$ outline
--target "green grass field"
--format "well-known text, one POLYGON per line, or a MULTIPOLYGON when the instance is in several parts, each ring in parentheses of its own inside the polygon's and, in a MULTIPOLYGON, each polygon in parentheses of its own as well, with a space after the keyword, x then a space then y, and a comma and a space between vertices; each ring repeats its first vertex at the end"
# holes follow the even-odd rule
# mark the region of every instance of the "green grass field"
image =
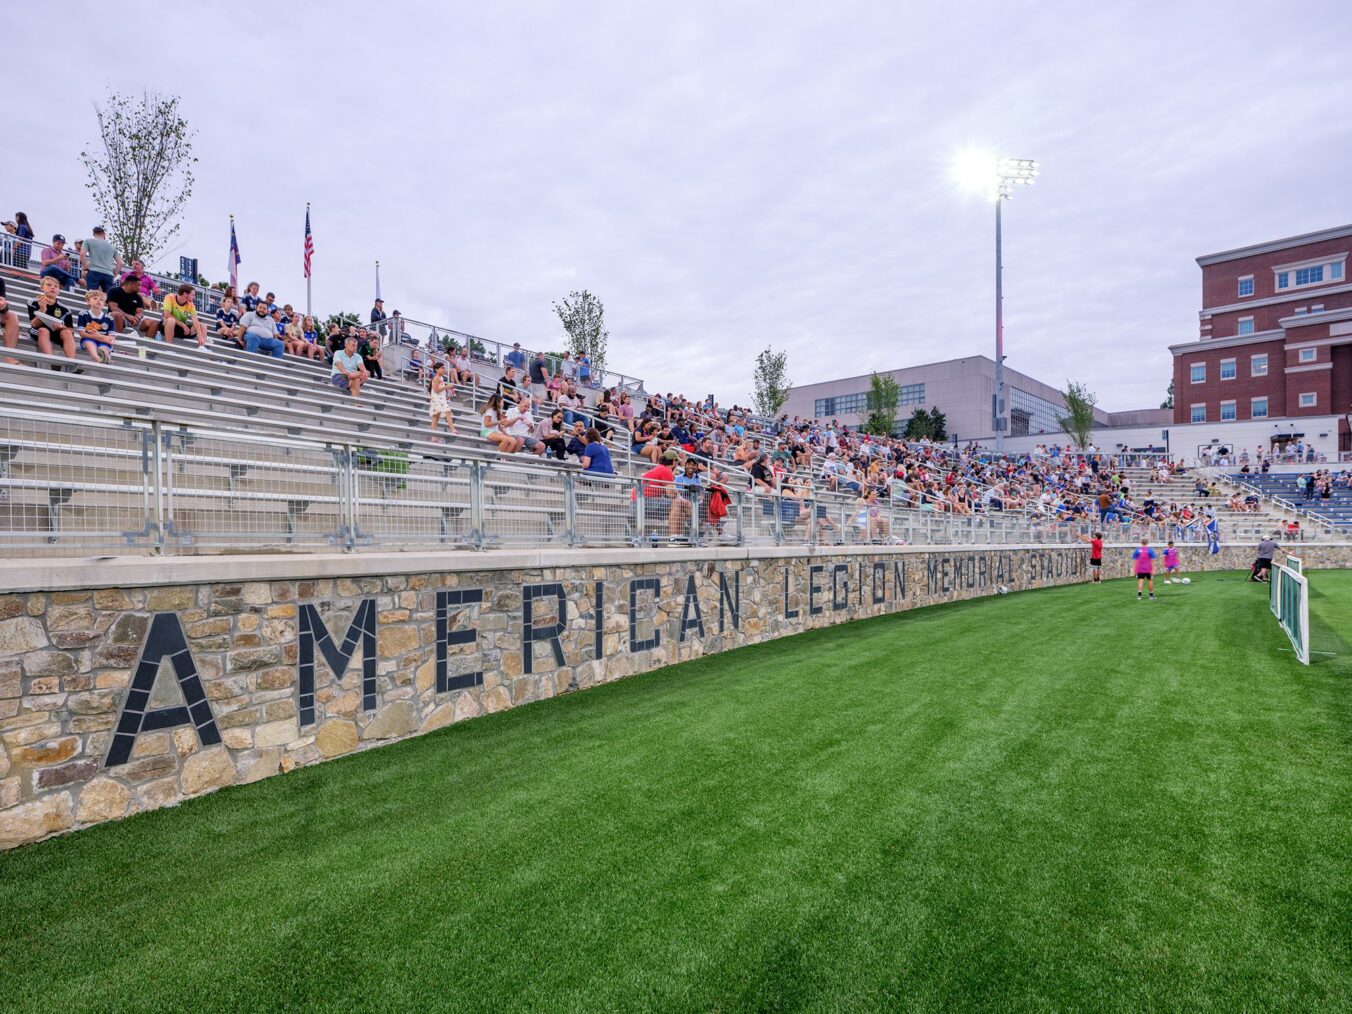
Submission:
POLYGON ((376 1007, 717 1010, 1349 1010, 1352 989, 1352 571, 1311 573, 1318 663, 1300 667, 1267 609, 1267 591, 1233 574, 1203 575, 1144 604, 1127 582, 1083 585, 926 609, 743 649, 446 729, 434 734, 0 856, 0 1009, 376 1007))

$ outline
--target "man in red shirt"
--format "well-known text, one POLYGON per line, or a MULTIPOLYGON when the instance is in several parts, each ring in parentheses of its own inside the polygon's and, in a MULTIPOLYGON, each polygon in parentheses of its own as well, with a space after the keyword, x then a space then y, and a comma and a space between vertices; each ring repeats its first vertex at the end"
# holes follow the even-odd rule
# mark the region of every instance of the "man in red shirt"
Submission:
POLYGON ((670 518, 672 501, 676 494, 674 482, 675 475, 667 464, 660 462, 641 476, 641 494, 644 498, 643 531, 640 536, 646 538, 650 532, 656 543, 658 526, 668 524, 670 518))
POLYGON ((1090 537, 1082 535, 1076 536, 1079 540, 1090 544, 1090 565, 1093 583, 1101 583, 1101 572, 1103 545, 1102 532, 1097 531, 1090 537))

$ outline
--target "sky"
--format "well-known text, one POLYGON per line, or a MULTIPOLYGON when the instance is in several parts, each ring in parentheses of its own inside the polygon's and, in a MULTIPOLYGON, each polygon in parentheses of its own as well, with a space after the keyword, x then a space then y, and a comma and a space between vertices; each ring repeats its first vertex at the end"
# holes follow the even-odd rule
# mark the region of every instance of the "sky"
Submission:
POLYGON ((31 91, 7 108, 9 140, 42 138, 6 159, 0 201, 29 214, 39 237, 87 235, 95 217, 78 152, 96 138, 94 107, 110 91, 175 93, 195 134, 196 185, 165 265, 188 253, 211 280, 225 277, 230 213, 235 215, 243 260, 239 275, 303 306, 302 241, 305 202, 311 202, 316 249, 313 297, 317 312, 370 311, 378 259, 386 311, 529 347, 562 348, 553 302, 584 288, 604 301, 611 368, 646 380, 648 388, 747 404, 758 350, 787 350, 789 377, 801 384, 994 351, 993 206, 953 185, 953 155, 972 146, 1040 162, 1041 177, 1004 206, 1006 363, 1047 383, 1084 382, 1110 411, 1158 406, 1171 377, 1170 344, 1196 338, 1201 286, 1197 255, 1352 222, 1352 2, 1189 2, 745 3, 350 3, 119 3, 116 20, 147 32, 136 59, 118 54, 107 4, 70 0, 58 19, 39 4, 5 11, 10 51, 50 52, 56 41, 69 72, 56 92, 31 91))

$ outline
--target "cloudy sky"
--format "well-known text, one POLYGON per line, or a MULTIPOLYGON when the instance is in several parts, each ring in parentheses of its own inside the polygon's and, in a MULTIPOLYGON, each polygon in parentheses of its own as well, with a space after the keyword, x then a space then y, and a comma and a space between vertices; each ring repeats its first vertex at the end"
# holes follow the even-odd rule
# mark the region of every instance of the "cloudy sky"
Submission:
POLYGON ((93 105, 107 90, 176 92, 197 135, 198 181, 172 261, 189 252, 211 279, 224 277, 230 212, 236 215, 247 278, 302 304, 301 244, 305 201, 313 202, 317 310, 369 310, 378 258, 387 310, 532 347, 560 345, 551 301, 586 287, 605 300, 613 368, 647 379, 649 387, 746 400, 756 351, 787 348, 792 379, 805 382, 992 351, 992 207, 954 189, 948 169, 954 151, 975 145, 1041 161, 1042 179, 1006 206, 1006 330, 1009 365, 1052 383, 1085 380, 1109 410, 1157 405, 1169 380, 1168 344, 1197 336, 1201 253, 1352 222, 1352 5, 1345 0, 1038 3, 496 3, 84 3, 62 4, 61 31, 48 8, 28 3, 5 11, 10 52, 50 53, 56 38, 68 73, 57 91, 35 89, 9 106, 2 202, 28 212, 39 234, 86 235, 94 217, 77 152, 95 137, 93 105))

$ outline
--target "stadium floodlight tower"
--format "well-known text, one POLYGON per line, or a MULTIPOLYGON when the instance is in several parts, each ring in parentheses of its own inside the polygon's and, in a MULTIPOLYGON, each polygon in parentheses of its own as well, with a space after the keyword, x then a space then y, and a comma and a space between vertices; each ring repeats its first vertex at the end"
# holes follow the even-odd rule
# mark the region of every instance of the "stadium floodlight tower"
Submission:
POLYGON ((1002 232, 1001 207, 1012 195, 1015 187, 1032 185, 1040 172, 1035 160, 993 156, 985 152, 968 150, 961 153, 956 157, 954 169, 958 182, 965 189, 978 193, 995 204, 995 398, 993 418, 997 454, 1003 454, 1005 433, 1008 428, 1008 409, 1004 378, 1002 291, 1002 232))

